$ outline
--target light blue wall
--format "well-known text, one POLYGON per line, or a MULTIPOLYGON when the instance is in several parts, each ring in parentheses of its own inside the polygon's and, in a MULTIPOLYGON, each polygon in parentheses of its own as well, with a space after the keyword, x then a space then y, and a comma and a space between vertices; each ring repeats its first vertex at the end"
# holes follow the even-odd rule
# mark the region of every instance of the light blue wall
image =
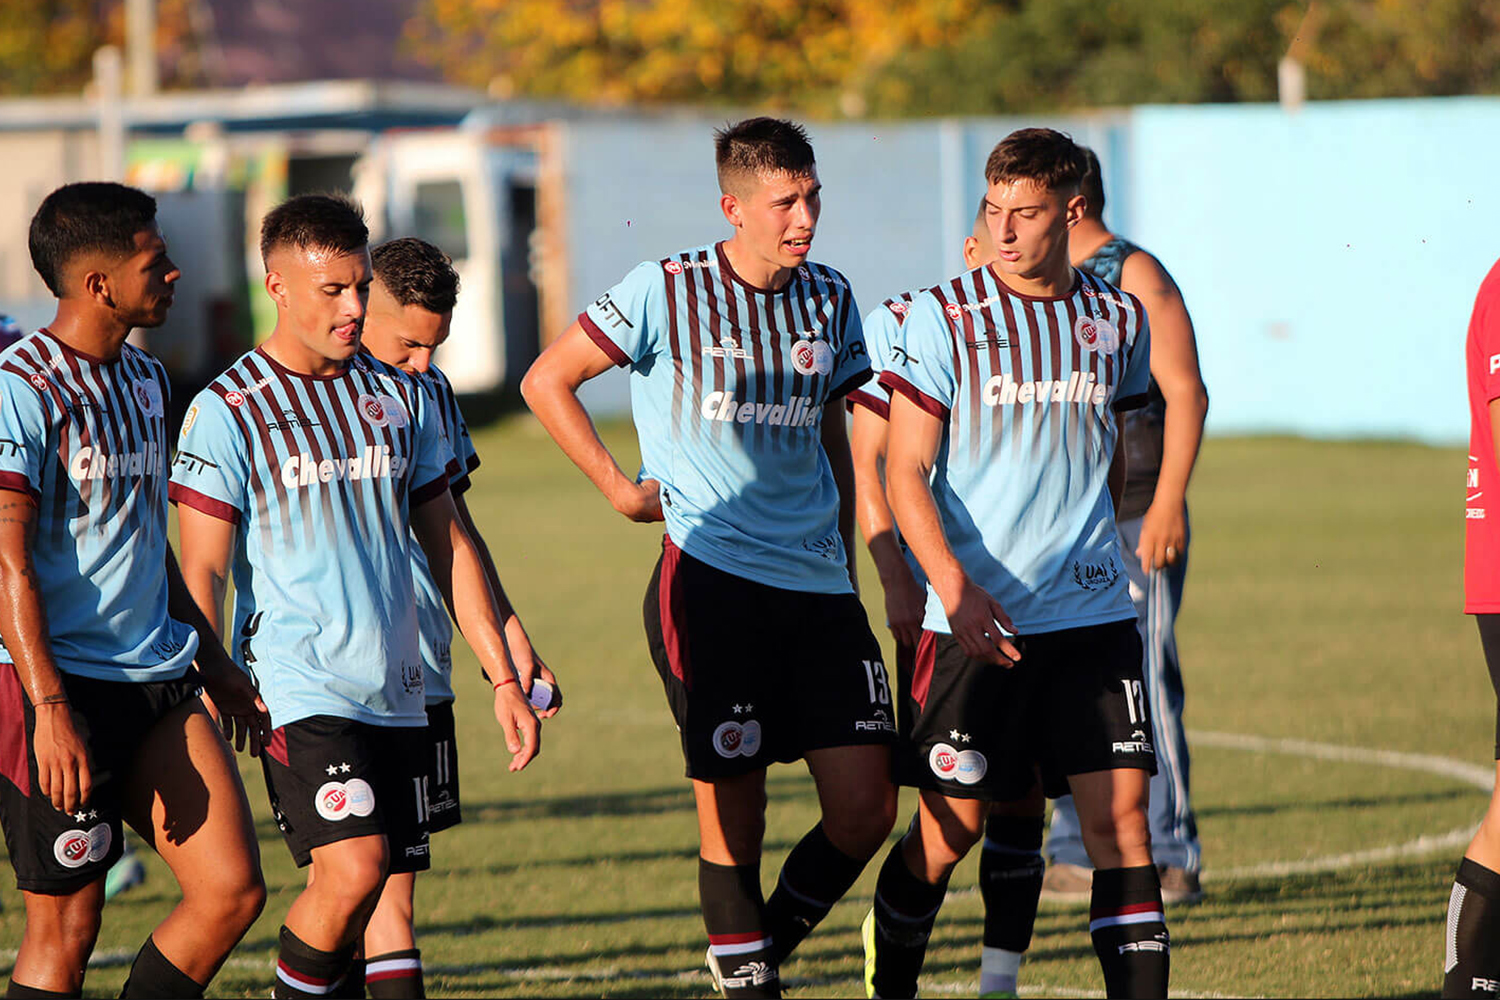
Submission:
MULTIPOLYGON (((1312 103, 1292 115, 1275 106, 1145 107, 1110 115, 812 124, 825 203, 813 256, 848 273, 864 310, 900 290, 927 285, 959 269, 961 244, 984 186, 983 165, 991 145, 1015 127, 1042 124, 1063 128, 1099 152, 1106 173, 1109 224, 1154 251, 1178 280, 1193 315, 1212 403, 1208 429, 1215 433, 1289 432, 1324 437, 1389 436, 1455 443, 1467 435, 1461 351, 1468 314, 1478 282, 1500 252, 1500 195, 1491 176, 1500 156, 1500 99, 1312 103)), ((578 310, 640 261, 726 236, 712 166, 711 117, 671 120, 569 122, 565 127, 571 295, 578 310)), ((621 378, 595 385, 590 405, 615 410, 626 402, 621 378)))

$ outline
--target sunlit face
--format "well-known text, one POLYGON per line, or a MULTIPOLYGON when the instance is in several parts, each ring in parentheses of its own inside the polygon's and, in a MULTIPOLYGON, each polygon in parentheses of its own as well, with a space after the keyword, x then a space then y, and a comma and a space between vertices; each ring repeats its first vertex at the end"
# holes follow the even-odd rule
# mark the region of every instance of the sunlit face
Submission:
POLYGON ((1074 191, 1049 189, 1030 179, 1023 180, 991 182, 986 195, 985 222, 995 253, 993 267, 1000 273, 1026 278, 1048 275, 1067 260, 1067 232, 1083 217, 1084 199, 1074 191))
POLYGON ((149 227, 136 233, 133 239, 133 250, 124 256, 107 260, 82 261, 75 272, 83 291, 110 308, 125 326, 154 329, 163 323, 173 302, 175 286, 182 273, 168 255, 167 246, 158 226, 153 222, 149 227))
POLYGON ((726 217, 736 228, 738 242, 756 257, 778 268, 791 269, 803 263, 808 256, 821 210, 821 186, 815 167, 804 174, 774 173, 742 178, 735 193, 725 193, 721 198, 721 207, 726 217))
POLYGON ((408 372, 424 373, 431 367, 434 352, 449 338, 452 312, 434 313, 416 304, 401 305, 377 279, 371 288, 368 311, 363 330, 363 345, 374 357, 408 372))
POLYGON ((335 362, 346 362, 359 350, 372 279, 370 256, 366 247, 348 253, 283 245, 272 252, 265 286, 278 307, 278 330, 283 330, 312 357, 335 362))

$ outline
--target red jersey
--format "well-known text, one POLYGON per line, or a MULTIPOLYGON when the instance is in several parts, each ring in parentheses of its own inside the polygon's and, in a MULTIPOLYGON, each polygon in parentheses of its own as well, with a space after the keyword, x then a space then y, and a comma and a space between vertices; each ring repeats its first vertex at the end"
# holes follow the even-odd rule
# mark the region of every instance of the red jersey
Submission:
POLYGON ((1466 360, 1471 426, 1466 491, 1465 612, 1473 614, 1500 613, 1500 476, 1489 412, 1490 402, 1500 398, 1500 261, 1490 269, 1479 289, 1468 330, 1466 360))

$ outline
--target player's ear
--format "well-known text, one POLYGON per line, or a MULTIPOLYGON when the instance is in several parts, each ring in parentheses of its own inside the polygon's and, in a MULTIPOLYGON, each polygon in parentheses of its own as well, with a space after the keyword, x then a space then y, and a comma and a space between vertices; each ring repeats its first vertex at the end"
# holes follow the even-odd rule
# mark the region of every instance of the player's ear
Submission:
POLYGON ((1064 212, 1067 226, 1070 230, 1083 219, 1087 204, 1086 198, 1081 194, 1075 194, 1066 202, 1064 212))
POLYGON ((963 257, 966 267, 972 269, 980 265, 980 242, 975 236, 969 236, 964 239, 963 250, 963 257))
POLYGON ((265 279, 265 287, 268 294, 279 307, 288 308, 285 280, 279 271, 272 269, 267 272, 265 279))
POLYGON ((80 286, 83 290, 86 297, 92 299, 101 305, 111 308, 114 306, 108 273, 95 269, 90 269, 80 276, 80 286))
POLYGON ((739 228, 744 224, 738 196, 728 193, 721 194, 720 206, 726 220, 733 226, 739 228))

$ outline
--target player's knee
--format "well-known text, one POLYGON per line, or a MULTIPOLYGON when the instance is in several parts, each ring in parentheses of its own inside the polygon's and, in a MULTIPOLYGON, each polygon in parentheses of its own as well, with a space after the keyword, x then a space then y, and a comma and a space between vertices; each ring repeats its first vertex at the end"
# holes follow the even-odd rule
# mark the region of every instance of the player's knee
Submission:
POLYGON ((348 914, 370 911, 377 904, 389 867, 389 850, 384 838, 360 838, 359 840, 340 842, 336 851, 326 851, 316 860, 317 870, 313 887, 328 900, 329 905, 338 912, 348 914))
POLYGON ((60 964, 70 968, 81 968, 94 947, 102 922, 101 908, 85 892, 69 897, 58 897, 55 904, 44 908, 28 906, 26 936, 48 954, 57 956, 60 964))
POLYGON ((865 791, 835 810, 831 810, 822 817, 824 833, 835 847, 851 857, 867 859, 875 854, 888 837, 896 819, 897 809, 897 795, 895 787, 886 783, 881 783, 865 791))

